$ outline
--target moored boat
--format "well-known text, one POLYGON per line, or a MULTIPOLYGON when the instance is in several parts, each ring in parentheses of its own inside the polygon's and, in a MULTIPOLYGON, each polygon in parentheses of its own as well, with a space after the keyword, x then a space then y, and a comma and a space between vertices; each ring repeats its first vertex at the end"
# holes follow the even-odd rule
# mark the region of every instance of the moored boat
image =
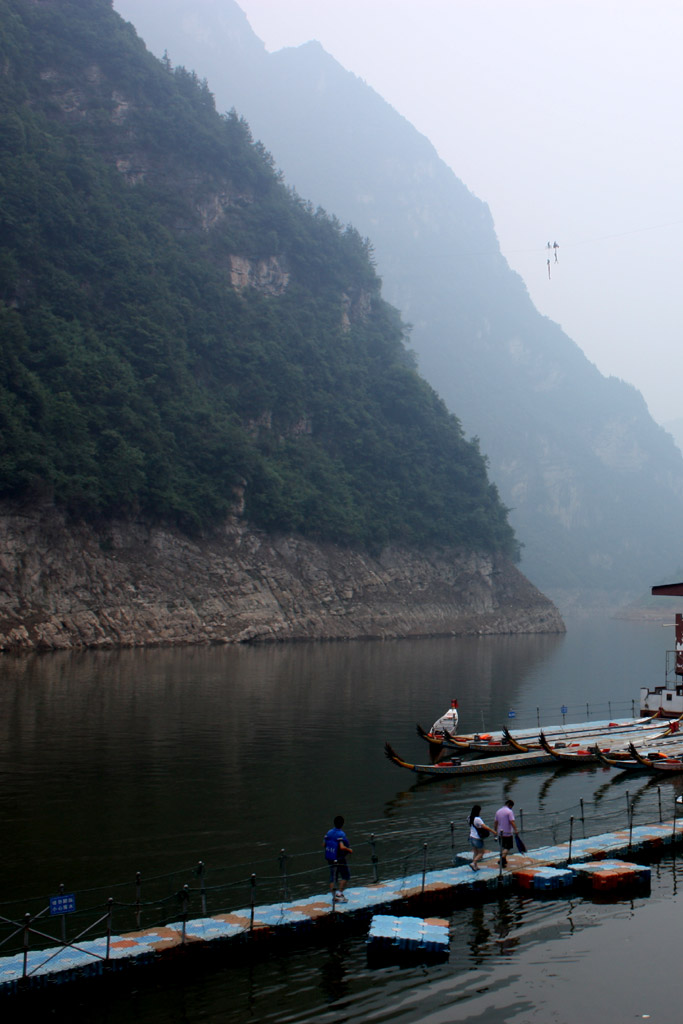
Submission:
MULTIPOLYGON (((581 723, 575 726, 556 726, 542 731, 546 741, 558 745, 580 747, 590 746, 592 741, 605 740, 608 746, 613 746, 616 739, 631 736, 651 736, 666 735, 674 727, 667 721, 655 715, 650 717, 628 720, 620 722, 616 721, 588 723, 581 723)), ((541 744, 540 734, 533 740, 520 739, 519 734, 515 735, 504 729, 504 734, 510 746, 520 752, 538 748, 541 744)))
MULTIPOLYGON (((511 732, 508 728, 495 732, 466 735, 455 733, 458 722, 457 701, 452 700, 450 709, 435 722, 429 732, 417 725, 417 734, 429 744, 432 764, 421 765, 403 761, 387 743, 385 749, 386 755, 395 763, 419 774, 438 775, 470 774, 512 766, 525 767, 524 757, 530 757, 529 764, 542 764, 552 760, 575 764, 604 763, 656 766, 653 770, 676 771, 679 758, 666 753, 662 759, 642 756, 640 760, 626 751, 626 745, 634 741, 636 746, 650 746, 655 740, 677 730, 683 715, 683 615, 676 614, 676 650, 667 654, 666 686, 641 689, 640 709, 641 717, 619 721, 589 722, 548 726, 539 734, 537 729, 531 728, 511 732), (669 675, 671 664, 676 681, 670 686, 669 675), (678 719, 667 727, 661 722, 670 718, 678 719), (462 761, 465 754, 480 760, 462 761)), ((652 587, 652 594, 683 596, 683 583, 652 587)))
POLYGON ((568 744, 564 742, 551 744, 543 731, 539 734, 539 740, 541 747, 559 761, 577 763, 593 763, 598 762, 597 749, 617 760, 629 758, 627 748, 634 745, 634 738, 642 745, 647 746, 658 740, 675 735, 677 743, 680 744, 680 737, 678 733, 679 722, 660 722, 643 727, 637 734, 632 730, 615 730, 610 733, 583 736, 582 741, 568 744))
POLYGON ((385 743, 385 756, 398 766, 420 775, 435 777, 446 777, 500 771, 512 771, 546 765, 553 762, 552 756, 543 750, 538 751, 464 761, 457 757, 447 761, 442 761, 432 764, 416 764, 404 761, 393 749, 389 743, 385 743))
POLYGON ((416 729, 418 736, 427 742, 432 750, 440 752, 446 749, 461 754, 492 756, 499 754, 520 752, 504 738, 501 732, 500 737, 489 734, 474 734, 470 736, 459 736, 448 731, 435 735, 431 730, 427 732, 418 722, 416 729))
POLYGON ((540 738, 542 748, 557 761, 567 764, 577 765, 598 763, 601 759, 599 754, 609 756, 616 762, 624 759, 628 759, 629 755, 624 750, 606 748, 602 751, 598 745, 577 746, 573 749, 568 748, 551 746, 542 732, 540 738))
POLYGON ((567 764, 576 764, 596 763, 598 759, 594 751, 587 747, 582 747, 571 750, 562 749, 551 745, 546 738, 542 731, 539 736, 541 747, 555 760, 567 764))
POLYGON ((674 760, 683 753, 683 749, 679 739, 678 746, 669 740, 670 745, 663 743, 656 749, 638 750, 634 745, 624 757, 623 751, 614 754, 602 751, 598 746, 593 748, 598 761, 605 766, 617 768, 622 771, 652 771, 652 761, 674 760))
POLYGON ((624 758, 613 756, 600 750, 599 745, 593 748, 598 762, 606 767, 615 767, 625 771, 641 771, 645 770, 643 765, 637 760, 632 757, 628 757, 624 758))
MULTIPOLYGON (((683 773, 683 758, 667 758, 660 760, 652 760, 647 766, 652 773, 667 773, 671 774, 676 773, 678 774, 683 773)), ((640 761, 644 764, 646 762, 640 761)))
POLYGON ((677 752, 679 756, 667 756, 669 755, 659 756, 661 752, 645 755, 636 748, 635 745, 631 744, 629 750, 633 758, 644 767, 654 773, 661 772, 678 773, 683 772, 683 749, 679 748, 677 752))
MULTIPOLYGON (((683 712, 683 616, 679 612, 675 616, 675 649, 666 651, 664 683, 653 687, 642 687, 640 691, 640 714, 651 714, 655 712, 667 717, 679 717, 683 712)), ((674 596, 683 597, 683 582, 679 583, 654 586, 650 590, 653 596, 674 596)))
MULTIPOLYGON (((499 732, 465 735, 454 735, 447 732, 437 737, 427 732, 418 724, 417 729, 418 735, 429 743, 431 748, 455 751, 459 754, 471 754, 489 756, 497 756, 508 753, 518 753, 541 749, 537 728, 529 728, 512 732, 507 727, 499 732)), ((549 726, 542 729, 549 742, 576 742, 584 744, 595 738, 629 732, 639 736, 641 731, 650 728, 664 728, 660 716, 656 714, 648 717, 575 723, 549 726)))

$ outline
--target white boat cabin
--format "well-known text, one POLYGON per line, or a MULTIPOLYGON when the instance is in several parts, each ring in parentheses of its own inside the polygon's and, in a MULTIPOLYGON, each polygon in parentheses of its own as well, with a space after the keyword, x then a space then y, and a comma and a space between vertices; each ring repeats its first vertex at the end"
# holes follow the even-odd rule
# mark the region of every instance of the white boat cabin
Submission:
MULTIPOLYGON (((683 616, 678 612, 675 616, 675 649, 666 652, 665 679, 663 684, 653 687, 640 687, 640 714, 644 716, 659 713, 666 717, 680 717, 683 713, 683 616)), ((683 596, 683 583, 654 586, 651 593, 656 596, 683 596)))

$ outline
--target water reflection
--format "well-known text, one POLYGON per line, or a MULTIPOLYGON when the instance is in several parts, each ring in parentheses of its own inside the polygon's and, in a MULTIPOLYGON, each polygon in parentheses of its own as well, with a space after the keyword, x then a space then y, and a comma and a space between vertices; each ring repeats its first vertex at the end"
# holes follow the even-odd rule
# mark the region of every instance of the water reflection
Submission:
POLYGON ((345 1021, 356 1024, 369 1020, 437 1024, 460 1019, 492 1024, 502 1019, 517 1024, 533 1019, 552 1020, 567 1024, 575 1020, 626 1020, 651 1011, 654 1020, 675 1020, 676 993, 660 980, 675 969, 680 908, 676 907, 677 865, 664 859, 653 876, 653 897, 602 902, 581 898, 537 900, 510 896, 474 907, 452 910, 450 917, 451 950, 448 962, 432 966, 419 964, 374 969, 368 965, 363 927, 330 939, 327 945, 301 948, 196 976, 178 971, 162 986, 147 985, 143 972, 136 980, 134 992, 110 992, 106 1007, 99 997, 64 1001, 64 1015, 74 1024, 121 1024, 134 1018, 139 1024, 181 1024, 188 1021, 240 1024, 246 1020, 300 1024, 311 1021, 345 1021), (629 955, 635 935, 657 935, 657 942, 638 944, 638 971, 629 955))
MULTIPOLYGON (((464 723, 501 723, 511 705, 533 717, 537 704, 548 703, 545 679, 556 673, 565 694, 567 671, 585 661, 585 643, 569 635, 556 637, 496 637, 388 643, 319 644, 264 647, 63 653, 6 659, 0 694, 4 815, 15 859, 8 864, 38 884, 53 887, 57 876, 87 873, 95 882, 141 870, 153 874, 195 859, 252 864, 285 848, 292 853, 315 850, 332 814, 341 808, 358 835, 382 832, 388 823, 431 828, 436 820, 463 820, 475 797, 491 810, 508 795, 539 821, 554 807, 574 804, 580 794, 588 796, 605 773, 569 773, 559 770, 405 786, 410 777, 382 759, 383 740, 390 739, 410 758, 424 759, 427 747, 414 735, 415 720, 430 722, 458 695, 464 723)), ((603 696, 619 696, 612 684, 603 696)))
POLYGON ((380 807, 383 819, 408 813, 413 791, 402 790, 394 768, 382 762, 382 743, 387 736, 415 749, 414 720, 431 722, 456 694, 471 716, 479 712, 483 722, 493 701, 512 702, 523 679, 562 645, 565 637, 501 637, 407 642, 76 652, 5 658, 0 693, 0 732, 4 811, 13 853, 7 866, 38 885, 53 888, 60 876, 88 871, 94 884, 139 870, 156 873, 189 858, 249 861, 263 849, 313 850, 330 817, 340 806, 349 818, 377 828, 380 807))
MULTIPOLYGON (((572 772, 563 769, 419 783, 384 759, 383 744, 388 739, 408 760, 426 760, 426 745, 415 736, 415 721, 428 725, 458 697, 464 729, 502 726, 513 707, 522 726, 566 703, 632 700, 643 679, 657 679, 665 642, 658 626, 588 622, 564 635, 234 648, 203 648, 65 653, 4 658, 0 694, 0 751, 3 899, 53 892, 61 881, 75 890, 136 877, 172 874, 203 859, 213 879, 230 870, 247 879, 251 871, 278 878, 280 850, 309 861, 325 886, 320 840, 335 813, 345 814, 358 874, 370 861, 370 835, 376 834, 381 873, 426 841, 446 851, 468 849, 466 818, 474 801, 490 816, 508 795, 513 796, 531 846, 543 836, 566 838, 571 815, 583 824, 580 810, 623 825, 627 801, 656 809, 659 790, 667 816, 683 778, 639 779, 600 769, 572 772)), ((443 1021, 459 1005, 471 1020, 523 1019, 528 995, 516 980, 522 967, 537 999, 543 988, 538 949, 561 948, 569 960, 595 953, 567 954, 566 937, 599 925, 605 918, 566 903, 564 911, 506 901, 459 912, 453 919, 454 950, 449 965, 428 972, 386 970, 380 977, 367 970, 363 937, 357 936, 306 954, 216 976, 207 995, 200 985, 179 985, 174 997, 141 996, 139 1021, 221 1020, 222 1024, 248 1019, 300 1021, 326 1019, 368 1020, 443 1021)), ((124 1007, 114 1008, 110 1021, 130 1019, 124 1007)))

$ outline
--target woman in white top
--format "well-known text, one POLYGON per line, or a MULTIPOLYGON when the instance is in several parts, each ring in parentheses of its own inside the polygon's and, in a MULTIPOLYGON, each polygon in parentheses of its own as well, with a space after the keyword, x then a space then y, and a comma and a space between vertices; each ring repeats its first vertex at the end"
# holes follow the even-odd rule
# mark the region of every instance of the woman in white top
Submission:
POLYGON ((473 858, 470 866, 473 871, 478 871, 477 865, 484 855, 484 839, 487 832, 495 836, 495 831, 485 824, 480 816, 481 809, 481 805, 475 804, 472 808, 469 818, 470 832, 470 843, 474 849, 473 858))

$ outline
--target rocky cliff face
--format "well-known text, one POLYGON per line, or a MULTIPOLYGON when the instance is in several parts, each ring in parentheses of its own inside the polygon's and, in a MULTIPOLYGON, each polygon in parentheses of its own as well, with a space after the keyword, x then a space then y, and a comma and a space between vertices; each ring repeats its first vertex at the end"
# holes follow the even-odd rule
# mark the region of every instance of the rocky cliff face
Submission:
POLYGON ((53 506, 18 508, 0 508, 0 650, 44 650, 75 647, 130 646, 512 633, 563 632, 565 627, 556 608, 505 559, 484 555, 386 549, 378 558, 289 536, 273 537, 251 530, 236 516, 210 538, 195 542, 174 531, 127 522, 111 523, 99 530, 89 525, 72 526, 53 506))

